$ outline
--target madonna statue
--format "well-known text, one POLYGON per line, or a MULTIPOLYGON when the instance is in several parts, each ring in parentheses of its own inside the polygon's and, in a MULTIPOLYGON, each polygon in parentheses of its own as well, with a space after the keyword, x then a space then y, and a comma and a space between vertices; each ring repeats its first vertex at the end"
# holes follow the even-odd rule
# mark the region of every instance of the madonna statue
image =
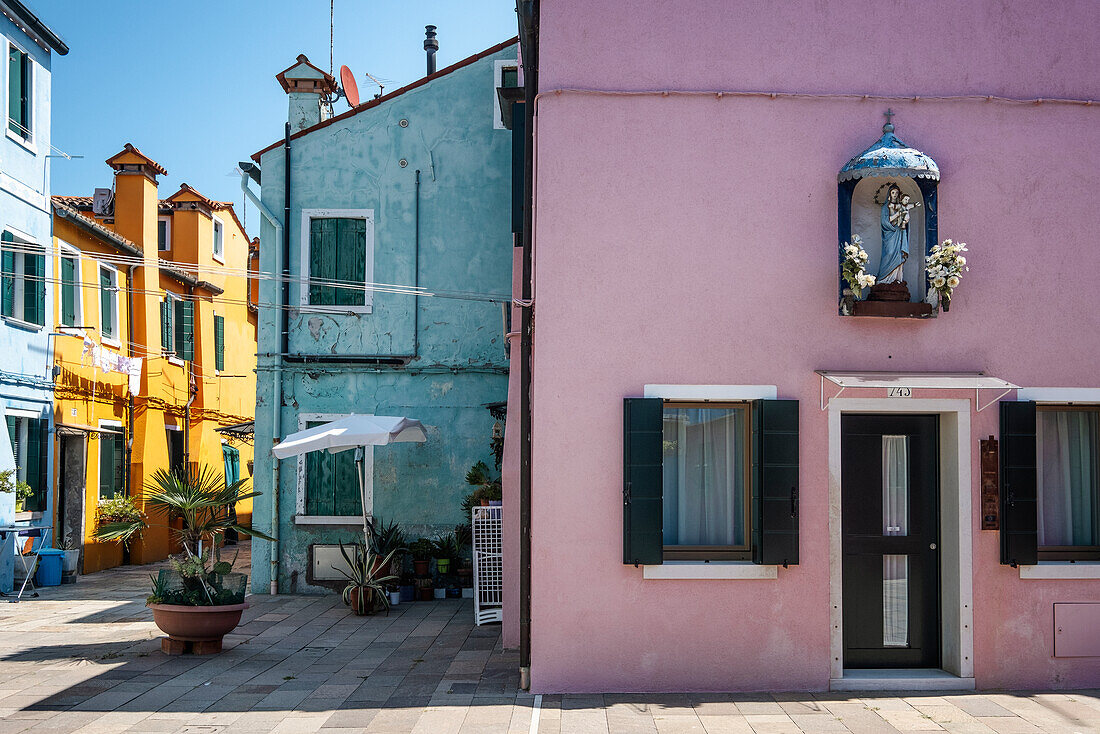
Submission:
POLYGON ((891 185, 882 206, 880 222, 882 246, 877 283, 903 283, 902 268, 909 255, 909 234, 910 210, 919 205, 910 202, 910 196, 903 194, 897 186, 891 185))

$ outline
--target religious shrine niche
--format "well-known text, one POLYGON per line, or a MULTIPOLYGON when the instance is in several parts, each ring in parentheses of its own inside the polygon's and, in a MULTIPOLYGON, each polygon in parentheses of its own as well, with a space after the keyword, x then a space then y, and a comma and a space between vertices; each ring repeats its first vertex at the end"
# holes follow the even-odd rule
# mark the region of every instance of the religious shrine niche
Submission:
POLYGON ((894 113, 889 109, 881 138, 846 164, 838 175, 838 229, 840 272, 840 311, 841 315, 905 318, 926 318, 932 316, 939 304, 937 290, 928 287, 926 264, 938 237, 937 212, 937 187, 940 176, 938 167, 930 156, 905 144, 894 135, 894 127, 890 120, 894 113))

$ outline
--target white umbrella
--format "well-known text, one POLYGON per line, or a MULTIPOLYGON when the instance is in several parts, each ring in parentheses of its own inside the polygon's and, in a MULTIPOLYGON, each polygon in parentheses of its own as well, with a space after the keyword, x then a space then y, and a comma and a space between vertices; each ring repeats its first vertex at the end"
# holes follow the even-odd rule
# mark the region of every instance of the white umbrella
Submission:
POLYGON ((352 449, 360 449, 355 456, 359 481, 363 514, 364 540, 369 543, 369 531, 366 508, 362 461, 363 457, 362 448, 399 442, 425 442, 427 438, 421 421, 402 417, 363 415, 352 415, 291 434, 273 447, 272 453, 278 460, 315 451, 326 450, 332 454, 352 449))

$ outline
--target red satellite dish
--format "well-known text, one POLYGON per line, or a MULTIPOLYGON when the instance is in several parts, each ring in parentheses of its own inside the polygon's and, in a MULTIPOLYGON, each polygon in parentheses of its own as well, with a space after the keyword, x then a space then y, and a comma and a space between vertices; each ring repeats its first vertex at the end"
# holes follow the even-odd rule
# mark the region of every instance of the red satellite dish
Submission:
POLYGON ((354 76, 350 69, 346 65, 342 65, 340 69, 340 78, 346 99, 351 107, 356 107, 360 104, 359 94, 354 76))

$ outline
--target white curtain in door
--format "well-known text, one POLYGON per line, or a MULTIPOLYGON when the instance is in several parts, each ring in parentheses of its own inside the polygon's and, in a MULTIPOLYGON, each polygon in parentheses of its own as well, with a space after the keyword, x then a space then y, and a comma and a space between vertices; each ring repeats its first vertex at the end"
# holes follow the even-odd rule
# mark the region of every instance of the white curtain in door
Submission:
POLYGON ((1043 546, 1100 546, 1100 450, 1100 411, 1040 410, 1038 414, 1038 545, 1043 546))
POLYGON ((663 475, 664 545, 702 545, 733 546, 745 544, 746 532, 744 520, 745 486, 743 409, 716 409, 668 408, 664 418, 664 470, 663 475))

